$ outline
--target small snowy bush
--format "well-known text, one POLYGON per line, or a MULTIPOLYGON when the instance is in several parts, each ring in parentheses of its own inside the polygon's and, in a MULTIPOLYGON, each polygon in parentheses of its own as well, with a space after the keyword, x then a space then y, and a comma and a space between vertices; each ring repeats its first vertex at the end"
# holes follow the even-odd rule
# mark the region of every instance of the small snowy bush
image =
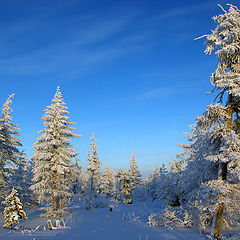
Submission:
POLYGON ((23 209, 22 204, 18 196, 17 190, 16 190, 13 188, 11 193, 10 194, 3 203, 4 204, 7 206, 4 209, 5 225, 2 227, 12 229, 14 224, 15 224, 19 223, 19 219, 28 220, 26 215, 23 209))
POLYGON ((188 212, 182 209, 165 209, 163 213, 159 214, 152 214, 150 215, 148 220, 149 220, 148 224, 150 224, 152 226, 162 226, 171 229, 177 229, 189 227, 192 227, 193 223, 193 221, 192 216, 188 214, 188 212))
POLYGON ((47 208, 46 211, 46 213, 39 215, 42 217, 49 218, 53 218, 53 219, 57 218, 69 216, 67 215, 71 214, 67 211, 62 209, 54 210, 50 208, 47 208))
POLYGON ((85 202, 86 208, 88 210, 96 208, 108 208, 113 206, 112 201, 109 199, 107 199, 103 196, 101 195, 98 195, 98 197, 91 196, 93 197, 87 199, 87 200, 86 202, 86 198, 84 202, 85 202))

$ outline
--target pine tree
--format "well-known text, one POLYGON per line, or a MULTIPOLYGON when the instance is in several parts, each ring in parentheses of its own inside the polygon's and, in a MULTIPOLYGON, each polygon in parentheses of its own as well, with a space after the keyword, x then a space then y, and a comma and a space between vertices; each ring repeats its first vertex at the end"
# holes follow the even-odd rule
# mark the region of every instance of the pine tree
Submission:
POLYGON ((45 128, 38 133, 42 134, 34 145, 34 153, 32 157, 34 164, 33 171, 34 175, 33 179, 34 183, 31 188, 37 195, 40 202, 51 200, 51 211, 53 212, 60 211, 66 207, 68 201, 72 196, 73 179, 76 179, 76 172, 75 167, 71 160, 77 156, 76 151, 70 143, 70 138, 77 138, 81 136, 72 133, 73 127, 70 126, 75 123, 67 121, 70 118, 65 115, 69 113, 62 97, 59 86, 50 106, 48 106, 43 117, 45 128))
POLYGON ((13 188, 11 193, 6 199, 3 203, 4 204, 7 206, 4 209, 5 225, 2 227, 12 229, 14 224, 15 224, 19 223, 19 219, 28 220, 23 208, 22 204, 18 196, 17 190, 16 190, 13 188))
POLYGON ((88 166, 86 172, 88 175, 90 183, 89 187, 91 188, 91 192, 94 192, 96 197, 99 191, 99 187, 101 174, 100 170, 99 170, 101 166, 101 162, 99 159, 97 152, 96 139, 93 132, 93 134, 91 140, 92 154, 91 153, 89 149, 88 152, 88 166))
POLYGON ((2 115, 0 118, 0 183, 2 187, 1 186, 0 193, 0 198, 5 196, 6 194, 6 189, 11 187, 10 186, 10 182, 9 178, 14 174, 14 169, 18 167, 20 154, 19 147, 22 145, 20 140, 18 139, 19 133, 18 134, 19 129, 17 125, 13 123, 12 122, 12 118, 11 114, 12 110, 11 106, 12 102, 12 98, 14 97, 14 94, 12 94, 3 105, 2 110, 2 115))
POLYGON ((133 192, 137 185, 140 184, 141 180, 141 176, 137 163, 136 164, 134 153, 133 154, 131 160, 129 164, 129 168, 128 173, 130 179, 130 183, 131 191, 133 192))
POLYGON ((104 198, 109 198, 114 196, 116 192, 116 188, 115 183, 116 182, 115 177, 115 172, 111 170, 107 165, 106 167, 102 174, 100 188, 101 189, 101 193, 106 197, 104 198))

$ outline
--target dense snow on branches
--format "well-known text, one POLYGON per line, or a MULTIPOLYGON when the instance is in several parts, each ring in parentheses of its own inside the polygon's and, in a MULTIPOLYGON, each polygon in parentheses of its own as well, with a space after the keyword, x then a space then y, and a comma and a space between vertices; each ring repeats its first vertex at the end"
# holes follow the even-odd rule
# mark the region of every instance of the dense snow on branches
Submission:
POLYGON ((74 150, 70 143, 70 138, 76 138, 81 136, 72 133, 74 123, 68 121, 69 117, 65 115, 68 114, 67 108, 63 101, 61 92, 59 87, 58 87, 51 105, 48 106, 43 117, 45 128, 39 132, 40 136, 34 146, 34 153, 32 157, 34 164, 33 171, 34 175, 33 179, 34 183, 31 188, 35 193, 37 195, 40 202, 47 201, 51 201, 51 210, 61 210, 65 208, 69 200, 72 196, 73 179, 76 179, 76 171, 75 166, 71 160, 77 156, 75 148, 74 150))
POLYGON ((27 217, 22 205, 22 204, 18 196, 17 189, 16 191, 13 187, 11 194, 5 198, 7 199, 2 203, 7 206, 4 209, 5 225, 2 227, 12 229, 14 224, 20 223, 19 222, 20 219, 27 220, 27 217))
POLYGON ((11 114, 12 110, 11 106, 14 95, 12 93, 3 105, 2 110, 2 114, 0 117, 0 186, 1 184, 0 193, 0 199, 5 196, 7 192, 11 187, 10 181, 10 177, 14 174, 14 169, 18 168, 20 153, 19 147, 22 145, 20 140, 18 139, 19 133, 18 134, 19 128, 16 124, 12 123, 12 118, 11 114))

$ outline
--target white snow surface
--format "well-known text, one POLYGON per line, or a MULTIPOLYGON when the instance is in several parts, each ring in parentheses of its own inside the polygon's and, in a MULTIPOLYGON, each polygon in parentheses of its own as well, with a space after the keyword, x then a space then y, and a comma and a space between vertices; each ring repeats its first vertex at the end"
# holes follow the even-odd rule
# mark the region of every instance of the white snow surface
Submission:
MULTIPOLYGON (((113 208, 111 213, 108 208, 100 208, 91 210, 87 210, 82 206, 74 206, 69 209, 71 213, 69 216, 64 218, 66 228, 51 230, 43 230, 42 227, 33 232, 32 232, 38 225, 47 227, 47 218, 40 218, 39 215, 43 211, 39 209, 32 209, 27 211, 28 221, 29 222, 21 221, 19 225, 21 229, 17 230, 13 230, 0 228, 0 239, 3 240, 44 240, 82 240, 158 240, 175 240, 173 239, 188 240, 209 239, 208 237, 200 234, 198 230, 191 229, 171 230, 164 228, 156 227, 152 227, 147 224, 148 216, 153 212, 160 212, 162 208, 162 204, 159 202, 145 201, 139 201, 129 205, 125 205, 121 203, 113 208)), ((0 216, 0 225, 4 225, 4 219, 0 216)), ((240 235, 235 235, 230 239, 239 239, 240 235)), ((56 226, 55 219, 51 219, 54 226, 56 226)), ((63 225, 61 221, 61 226, 63 225)))

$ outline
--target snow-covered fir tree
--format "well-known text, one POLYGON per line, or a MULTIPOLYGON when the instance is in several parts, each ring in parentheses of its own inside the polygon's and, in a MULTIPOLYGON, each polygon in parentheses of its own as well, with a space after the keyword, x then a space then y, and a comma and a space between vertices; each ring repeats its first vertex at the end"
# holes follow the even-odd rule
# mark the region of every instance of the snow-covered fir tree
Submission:
POLYGON ((123 172, 124 171, 120 168, 117 173, 116 176, 115 186, 116 186, 115 200, 120 201, 122 199, 122 195, 121 182, 121 177, 123 172))
POLYGON ((106 197, 104 198, 109 198, 115 196, 116 192, 116 181, 115 172, 110 169, 107 165, 102 173, 100 188, 101 190, 101 194, 102 194, 106 197))
POLYGON ((139 170, 138 166, 135 159, 134 153, 133 152, 131 160, 129 164, 129 168, 128 173, 130 179, 130 183, 131 191, 133 192, 137 185, 138 186, 140 184, 142 177, 139 170))
POLYGON ((91 139, 91 143, 92 151, 88 150, 88 165, 86 171, 86 172, 88 176, 88 181, 90 181, 90 184, 87 186, 91 188, 91 192, 94 192, 96 197, 100 189, 99 189, 101 174, 100 170, 99 170, 101 166, 101 162, 99 159, 97 152, 96 138, 95 137, 93 132, 93 135, 91 139))
POLYGON ((34 164, 33 171, 34 175, 33 179, 34 183, 31 188, 37 196, 40 202, 47 201, 51 201, 51 206, 50 215, 52 213, 57 215, 60 214, 61 210, 65 208, 72 195, 73 180, 76 179, 76 169, 74 164, 72 161, 77 155, 76 150, 72 148, 70 141, 71 138, 77 138, 81 136, 71 132, 76 128, 71 127, 74 123, 68 121, 69 117, 65 115, 68 114, 67 108, 63 100, 59 86, 57 90, 50 106, 48 106, 43 117, 45 128, 39 132, 40 136, 34 146, 34 153, 32 157, 34 164))
POLYGON ((82 167, 79 163, 79 160, 76 156, 75 159, 75 165, 76 177, 77 178, 73 179, 73 193, 77 199, 82 199, 83 195, 83 190, 82 192, 84 177, 84 173, 82 167))
POLYGON ((187 184, 183 184, 183 189, 189 208, 192 207, 192 213, 197 212, 199 219, 203 219, 201 225, 206 225, 205 223, 213 222, 212 229, 212 234, 213 238, 220 238, 223 225, 228 228, 237 223, 240 216, 239 205, 240 200, 239 196, 240 184, 239 180, 240 158, 240 123, 239 125, 240 96, 240 12, 237 7, 230 5, 228 12, 221 7, 224 13, 213 18, 217 25, 210 35, 205 35, 207 39, 206 44, 206 53, 210 54, 215 53, 218 60, 218 65, 211 77, 211 82, 215 90, 220 91, 215 99, 213 104, 209 105, 204 114, 196 118, 196 122, 192 129, 192 133, 189 137, 190 143, 183 146, 185 150, 180 156, 182 161, 186 163, 186 168, 183 172, 183 180, 187 184))
POLYGON ((173 206, 178 206, 179 204, 179 193, 180 183, 178 180, 178 172, 176 172, 172 169, 169 170, 171 171, 167 171, 167 169, 165 165, 163 163, 161 167, 159 167, 159 170, 158 175, 159 173, 157 188, 156 193, 157 197, 155 198, 159 199, 165 203, 170 205, 173 206))
POLYGON ((127 204, 131 204, 132 202, 131 196, 132 192, 130 181, 130 179, 128 171, 123 171, 121 168, 118 173, 118 177, 121 190, 121 194, 123 198, 123 202, 127 204))
POLYGON ((18 224, 20 219, 24 220, 28 220, 25 212, 23 209, 22 203, 21 202, 18 196, 17 190, 16 190, 13 188, 9 196, 8 195, 3 203, 5 206, 4 211, 5 223, 3 227, 12 229, 13 227, 13 225, 18 224))
POLYGON ((153 171, 149 176, 149 178, 147 184, 148 194, 151 199, 152 197, 152 200, 156 200, 158 196, 157 192, 158 190, 160 179, 160 168, 157 163, 155 167, 154 167, 153 171))
POLYGON ((205 115, 197 119, 199 125, 206 130, 214 147, 218 144, 214 151, 209 151, 208 160, 218 164, 218 180, 212 181, 207 186, 220 192, 215 197, 216 200, 214 205, 215 213, 213 222, 212 233, 213 237, 220 237, 224 218, 224 212, 232 211, 233 206, 239 215, 240 213, 236 199, 232 199, 233 192, 237 192, 239 188, 240 146, 240 137, 239 133, 240 127, 239 121, 240 99, 240 11, 236 6, 230 5, 228 12, 221 7, 224 13, 213 18, 217 25, 210 35, 207 35, 206 48, 205 52, 210 54, 215 53, 218 60, 218 66, 211 77, 211 81, 214 87, 221 92, 218 95, 219 103, 225 105, 214 105, 209 107, 205 115), (224 104, 223 95, 226 95, 227 100, 224 104))
POLYGON ((11 188, 10 183, 10 178, 14 173, 14 169, 18 167, 19 161, 20 152, 19 147, 22 145, 20 140, 18 139, 19 133, 19 128, 16 124, 12 123, 12 118, 11 114, 12 110, 11 106, 12 102, 12 98, 15 96, 12 94, 3 105, 2 110, 2 115, 0 118, 0 182, 1 186, 0 191, 0 198, 5 197, 7 189, 11 188))
POLYGON ((15 169, 14 168, 14 173, 12 177, 11 178, 11 183, 19 193, 24 204, 26 204, 30 205, 32 202, 32 192, 30 189, 31 183, 32 185, 31 172, 31 168, 30 164, 27 160, 26 152, 22 151, 20 156, 19 159, 18 167, 15 169))

